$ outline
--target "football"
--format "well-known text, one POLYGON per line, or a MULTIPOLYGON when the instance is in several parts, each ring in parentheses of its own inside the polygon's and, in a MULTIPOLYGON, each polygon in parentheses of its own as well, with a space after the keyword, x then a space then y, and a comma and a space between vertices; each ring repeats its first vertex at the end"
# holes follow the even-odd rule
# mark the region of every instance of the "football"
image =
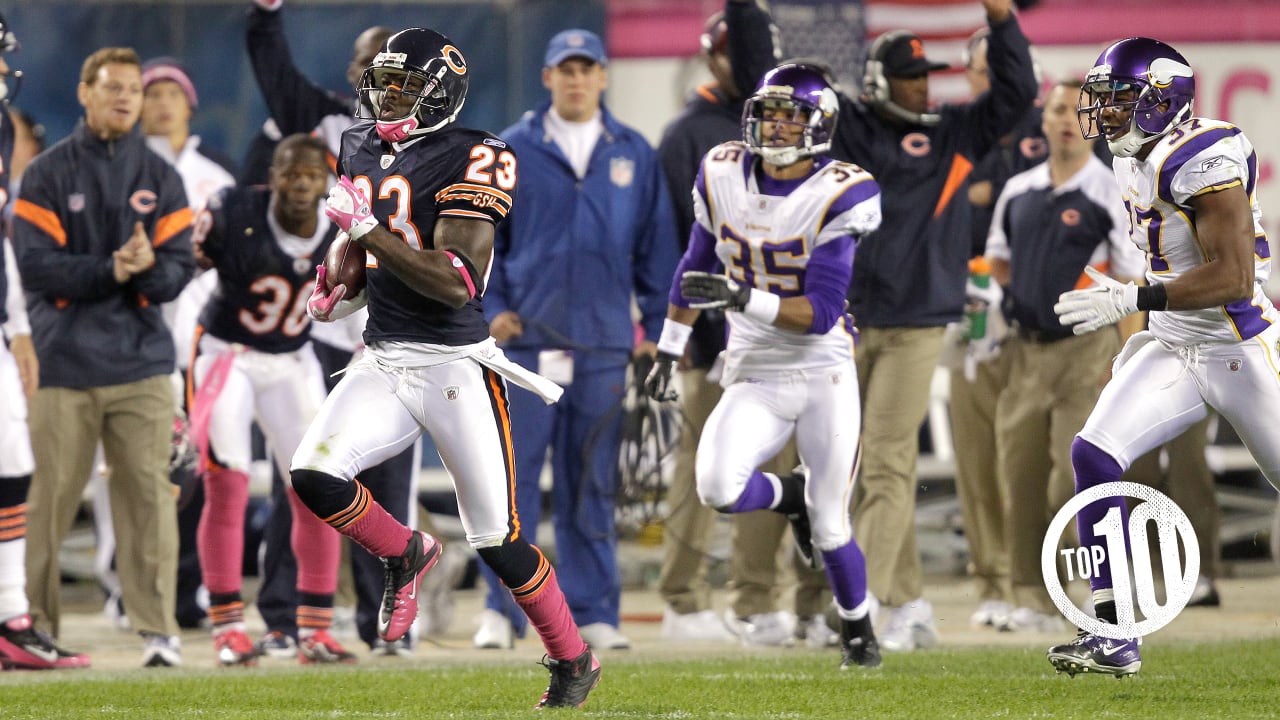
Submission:
POLYGON ((338 234, 326 253, 324 264, 326 271, 326 284, 329 291, 338 284, 345 284, 348 290, 347 297, 353 297, 364 289, 366 284, 366 252, 357 242, 351 241, 347 233, 343 232, 338 234))

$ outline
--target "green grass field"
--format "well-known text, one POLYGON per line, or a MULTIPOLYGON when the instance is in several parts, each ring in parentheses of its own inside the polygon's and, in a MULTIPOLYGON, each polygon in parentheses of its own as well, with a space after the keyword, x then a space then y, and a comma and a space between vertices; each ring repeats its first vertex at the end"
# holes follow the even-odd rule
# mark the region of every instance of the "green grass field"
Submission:
MULTIPOLYGON (((581 715, 593 718, 905 718, 1079 718, 1087 720, 1114 718, 1280 718, 1280 640, 1205 644, 1149 643, 1144 648, 1144 668, 1136 678, 1121 680, 1095 675, 1055 675, 1040 650, 969 648, 890 655, 880 671, 838 672, 836 653, 800 650, 755 657, 732 655, 688 661, 662 661, 606 655, 603 678, 581 715)), ((423 664, 411 670, 388 663, 317 669, 282 666, 243 670, 194 669, 0 674, 0 717, 10 720, 33 718, 116 718, 132 720, 187 718, 260 718, 274 720, 301 718, 508 718, 528 715, 547 682, 547 672, 535 663, 503 660, 482 664, 423 664)))

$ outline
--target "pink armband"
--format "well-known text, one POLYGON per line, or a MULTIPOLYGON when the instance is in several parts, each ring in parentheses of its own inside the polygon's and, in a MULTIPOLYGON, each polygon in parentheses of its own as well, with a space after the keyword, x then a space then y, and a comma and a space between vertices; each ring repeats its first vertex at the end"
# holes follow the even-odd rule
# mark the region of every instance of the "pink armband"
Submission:
POLYGON ((477 293, 476 286, 471 271, 471 267, 463 258, 448 250, 441 251, 449 258, 450 263, 461 275, 468 290, 469 298, 474 298, 477 293))

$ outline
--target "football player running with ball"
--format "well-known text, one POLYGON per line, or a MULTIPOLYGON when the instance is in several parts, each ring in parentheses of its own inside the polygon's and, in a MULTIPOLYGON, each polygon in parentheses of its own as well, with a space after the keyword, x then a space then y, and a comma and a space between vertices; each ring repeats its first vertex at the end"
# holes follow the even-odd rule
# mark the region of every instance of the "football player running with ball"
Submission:
MULTIPOLYGON (((1133 241, 1148 254, 1147 287, 1121 283, 1094 273, 1098 286, 1061 294, 1055 309, 1063 325, 1073 325, 1075 334, 1088 333, 1138 311, 1150 311, 1149 330, 1132 335, 1113 364, 1113 372, 1085 426, 1074 440, 1071 453, 1077 493, 1118 479, 1135 459, 1178 436, 1214 409, 1231 423, 1269 481, 1280 489, 1280 316, 1262 288, 1270 273, 1271 255, 1256 197, 1257 155, 1242 130, 1226 122, 1193 116, 1194 72, 1185 58, 1166 43, 1147 38, 1128 38, 1107 47, 1087 75, 1077 107, 1085 138, 1104 136, 1115 158, 1113 168, 1130 220, 1133 241)), ((1082 631, 1074 642, 1049 649, 1048 658, 1058 671, 1132 675, 1142 666, 1137 638, 1113 639, 1082 631)), ((1113 508, 1123 516, 1126 500, 1118 495, 1093 502, 1076 515, 1081 547, 1106 546, 1096 527, 1113 508)), ((1117 599, 1113 590, 1111 562, 1100 564, 1090 582, 1097 619, 1117 625, 1117 599)))
POLYGON ((447 38, 429 29, 411 28, 391 35, 363 74, 358 90, 374 116, 345 131, 337 167, 342 178, 329 194, 326 213, 369 253, 366 289, 350 299, 341 283, 329 290, 321 269, 308 310, 317 321, 336 319, 367 303, 366 350, 328 397, 292 460, 292 485, 313 513, 385 561, 386 583, 378 633, 389 643, 405 635, 416 616, 418 582, 441 556, 437 539, 397 522, 355 478, 360 472, 401 452, 425 432, 430 434, 453 481, 466 538, 512 593, 543 641, 552 680, 538 707, 581 706, 600 677, 599 663, 580 637, 552 567, 539 549, 523 538, 512 495, 515 484, 506 379, 555 402, 560 387, 506 359, 489 335, 481 304, 496 226, 508 215, 515 193, 518 166, 514 153, 497 136, 453 124, 466 98, 469 74, 463 53, 447 38))
POLYGON ((700 309, 725 309, 730 327, 723 378, 724 394, 707 421, 698 446, 695 475, 701 502, 726 514, 770 508, 791 518, 801 552, 819 551, 841 616, 842 668, 880 666, 881 658, 870 620, 864 556, 854 540, 849 510, 860 446, 860 401, 853 356, 853 324, 844 307, 857 239, 877 228, 881 220, 879 187, 871 175, 857 166, 824 157, 835 129, 839 102, 821 67, 789 62, 767 72, 743 110, 743 141, 721 144, 706 154, 694 185, 695 222, 686 252, 677 269, 655 366, 647 380, 647 392, 657 400, 672 399, 671 378, 700 309), (794 432, 803 468, 787 477, 763 473, 756 468, 777 453, 794 432))

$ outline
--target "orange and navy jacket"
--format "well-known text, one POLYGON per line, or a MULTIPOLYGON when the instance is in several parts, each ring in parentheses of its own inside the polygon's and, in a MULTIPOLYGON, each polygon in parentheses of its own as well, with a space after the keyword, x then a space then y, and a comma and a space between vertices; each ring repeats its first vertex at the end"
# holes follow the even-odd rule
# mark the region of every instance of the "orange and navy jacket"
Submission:
POLYGON ((176 363, 172 336, 162 317, 159 304, 175 299, 194 273, 195 265, 191 242, 192 215, 179 174, 163 159, 148 149, 139 130, 107 142, 92 135, 82 120, 72 134, 36 157, 28 167, 14 209, 13 240, 28 304, 32 334, 41 366, 42 387, 84 388, 126 383, 172 372, 176 363), (112 253, 125 244, 139 220, 155 252, 155 265, 120 285, 114 278, 112 253))

